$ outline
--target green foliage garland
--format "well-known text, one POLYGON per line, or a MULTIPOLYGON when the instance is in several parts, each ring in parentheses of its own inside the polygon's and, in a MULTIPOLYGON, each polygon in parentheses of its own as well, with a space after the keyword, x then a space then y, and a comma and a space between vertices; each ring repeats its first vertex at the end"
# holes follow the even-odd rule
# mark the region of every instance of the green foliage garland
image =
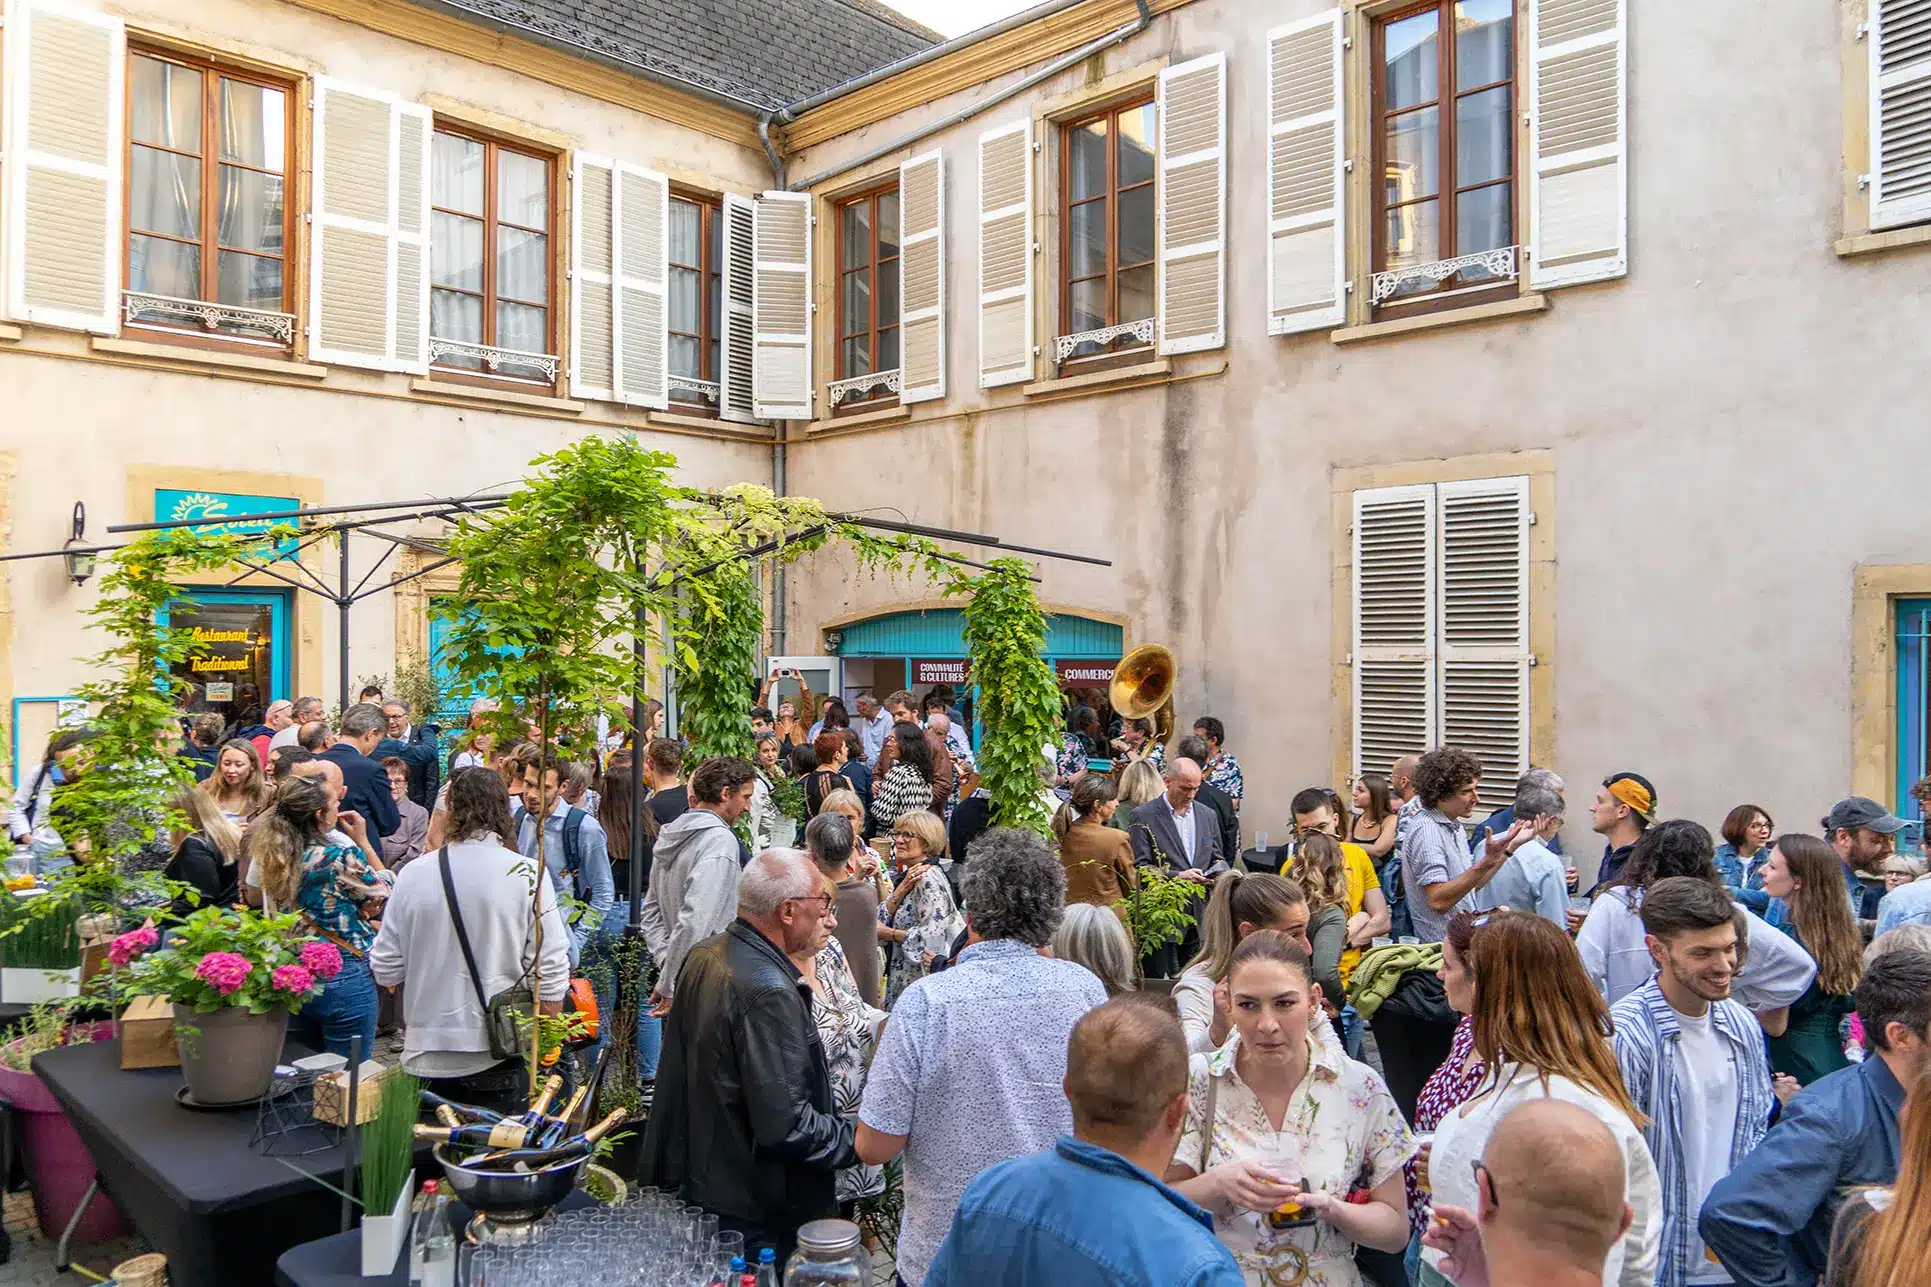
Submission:
POLYGON ((1050 838, 1050 813, 1043 797, 1040 771, 1050 748, 1057 748, 1062 721, 1062 703, 1056 677, 1044 657, 1046 620, 1037 598, 1030 565, 1019 558, 996 558, 985 572, 975 577, 957 576, 944 592, 947 597, 964 597, 964 640, 971 663, 971 679, 980 692, 979 714, 984 730, 976 757, 978 770, 991 797, 996 824, 1029 829, 1050 838))

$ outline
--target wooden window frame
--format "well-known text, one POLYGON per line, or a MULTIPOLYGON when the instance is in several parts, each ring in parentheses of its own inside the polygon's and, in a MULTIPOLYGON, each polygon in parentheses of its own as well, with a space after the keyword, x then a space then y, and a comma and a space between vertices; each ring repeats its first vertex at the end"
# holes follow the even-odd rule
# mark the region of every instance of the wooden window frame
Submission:
MULTIPOLYGON (((897 273, 903 254, 903 204, 900 200, 899 253, 880 261, 878 202, 883 195, 899 195, 898 177, 895 171, 889 180, 837 199, 833 207, 833 231, 837 269, 833 282, 833 365, 835 381, 878 372, 879 337, 882 331, 898 331, 900 361, 895 369, 903 370, 903 298, 900 302, 900 317, 881 329, 878 314, 878 282, 883 262, 897 273), (847 210, 863 202, 871 205, 870 257, 866 265, 872 275, 868 301, 869 315, 864 329, 846 331, 844 309, 846 275, 861 268, 847 258, 844 221, 847 210), (845 340, 867 337, 871 372, 852 372, 845 367, 845 340)), ((833 415, 871 408, 899 399, 900 394, 881 385, 856 398, 846 400, 831 410, 833 415)))
MULTIPOLYGON (((673 337, 698 339, 699 359, 697 378, 719 384, 722 398, 720 369, 724 360, 721 310, 729 305, 722 299, 723 207, 722 196, 673 185, 669 195, 672 203, 683 201, 699 207, 699 265, 681 264, 669 257, 670 229, 665 229, 667 272, 665 285, 666 344, 673 337), (670 329, 669 273, 680 269, 698 271, 700 286, 700 335, 670 329), (718 308, 713 308, 712 281, 718 283, 718 308), (718 359, 715 368, 710 355, 713 342, 718 346, 718 359), (712 238, 714 227, 718 239, 714 255, 712 238)), ((679 412, 716 417, 720 405, 693 399, 689 390, 680 388, 675 372, 668 373, 670 401, 679 412)))
MULTIPOLYGON (((1455 88, 1454 0, 1425 0, 1373 14, 1370 19, 1370 127, 1372 148, 1369 277, 1386 270, 1388 212, 1432 199, 1438 206, 1437 259, 1454 259, 1456 204, 1463 193, 1507 184, 1512 244, 1522 246, 1521 171, 1523 145, 1516 126, 1522 101, 1522 2, 1512 0, 1508 77, 1463 90, 1455 88), (1456 105, 1458 101, 1505 85, 1510 89, 1507 136, 1511 163, 1507 176, 1464 186, 1458 185, 1456 169, 1456 105), (1386 110, 1385 35, 1388 25, 1431 11, 1437 13, 1437 98, 1391 113, 1386 110), (1384 178, 1388 159, 1387 124, 1391 117, 1411 114, 1433 105, 1438 113, 1438 191, 1432 196, 1389 205, 1384 178)), ((1413 315, 1513 298, 1520 293, 1527 266, 1518 259, 1516 280, 1458 286, 1439 285, 1434 289, 1371 306, 1375 314, 1413 315)))
MULTIPOLYGON (((217 303, 220 251, 279 259, 283 268, 280 313, 296 315, 297 265, 297 115, 302 85, 296 77, 283 77, 241 66, 213 56, 195 54, 168 47, 130 42, 125 52, 128 90, 124 97, 123 199, 120 266, 121 292, 131 290, 131 237, 140 235, 183 245, 196 244, 202 253, 200 301, 217 303), (263 175, 278 172, 220 159, 215 132, 219 116, 219 86, 223 78, 274 90, 283 94, 283 189, 282 252, 278 257, 220 244, 217 226, 220 166, 229 165, 263 175), (134 95, 131 88, 133 60, 140 57, 189 68, 203 76, 201 115, 202 151, 192 154, 134 139, 132 128, 134 95), (201 239, 197 241, 133 228, 132 160, 136 146, 175 156, 193 155, 201 163, 201 239)), ((122 333, 132 330, 193 348, 294 351, 295 342, 223 333, 185 321, 151 320, 128 322, 124 299, 116 302, 122 333)), ((291 333, 299 336, 302 324, 298 315, 291 333)))
MULTIPOLYGON (((496 348, 496 260, 494 231, 500 226, 545 236, 547 272, 546 328, 545 353, 559 356, 556 379, 550 380, 430 363, 434 378, 494 387, 506 384, 557 391, 568 374, 558 341, 559 276, 558 255, 559 196, 558 192, 559 158, 555 151, 436 115, 431 123, 428 195, 430 215, 425 234, 424 274, 429 275, 433 259, 434 217, 438 212, 483 223, 483 291, 477 292, 436 285, 432 277, 428 283, 432 304, 437 290, 483 299, 484 345, 496 348), (445 134, 479 144, 484 147, 483 215, 439 207, 434 203, 434 135, 445 134), (519 224, 502 224, 497 217, 497 157, 502 149, 543 163, 547 173, 547 228, 539 229, 519 224)), ((508 302, 527 305, 533 302, 513 299, 508 302)))
MULTIPOLYGON (((1156 105, 1155 87, 1149 84, 1125 96, 1056 121, 1059 133, 1058 180, 1065 212, 1061 221, 1058 274, 1059 334, 1071 334, 1072 290, 1075 283, 1105 279, 1106 327, 1119 322, 1119 276, 1126 270, 1153 265, 1156 277, 1156 305, 1154 315, 1157 327, 1158 137, 1154 138, 1154 173, 1144 181, 1121 188, 1118 182, 1119 118, 1126 113, 1156 105), (1105 189, 1101 195, 1075 200, 1072 196, 1071 163, 1073 132, 1102 118, 1108 122, 1105 189), (1142 189, 1155 190, 1155 227, 1150 237, 1154 250, 1153 258, 1124 265, 1118 261, 1119 205, 1121 194, 1142 189), (1075 279, 1072 275, 1073 210, 1098 201, 1105 201, 1105 272, 1075 279)), ((1139 360, 1154 347, 1122 336, 1095 353, 1071 357, 1057 364, 1063 370, 1087 370, 1139 360)))

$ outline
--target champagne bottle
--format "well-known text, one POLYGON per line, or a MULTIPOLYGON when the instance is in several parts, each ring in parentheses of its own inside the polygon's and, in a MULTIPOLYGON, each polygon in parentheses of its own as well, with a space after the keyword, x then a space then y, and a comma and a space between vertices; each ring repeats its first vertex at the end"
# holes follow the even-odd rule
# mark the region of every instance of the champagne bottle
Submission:
POLYGON ((524 1115, 527 1120, 545 1116, 547 1108, 554 1097, 563 1087, 563 1078, 559 1075, 552 1075, 546 1081, 539 1094, 524 1115))
POLYGON ((578 1111, 589 1093, 589 1086, 585 1084, 578 1087, 562 1110, 554 1115, 552 1119, 566 1123, 570 1122, 578 1111))
MULTIPOLYGON (((596 1143, 626 1118, 628 1111, 620 1107, 580 1135, 552 1147, 522 1148, 515 1147, 488 1160, 499 1169, 511 1169, 519 1165, 531 1170, 537 1170, 561 1162, 588 1155, 596 1143)), ((419 1127, 418 1131, 434 1129, 419 1127)))
POLYGON ((420 1091, 421 1101, 437 1110, 438 1120, 443 1116, 440 1110, 447 1108, 462 1120, 492 1124, 504 1120, 504 1116, 489 1109, 451 1101, 425 1088, 420 1091))
POLYGON ((419 1124, 413 1128, 415 1139, 438 1143, 449 1143, 472 1148, 505 1149, 525 1149, 537 1143, 529 1126, 517 1121, 503 1121, 492 1124, 478 1123, 464 1123, 456 1126, 419 1124))

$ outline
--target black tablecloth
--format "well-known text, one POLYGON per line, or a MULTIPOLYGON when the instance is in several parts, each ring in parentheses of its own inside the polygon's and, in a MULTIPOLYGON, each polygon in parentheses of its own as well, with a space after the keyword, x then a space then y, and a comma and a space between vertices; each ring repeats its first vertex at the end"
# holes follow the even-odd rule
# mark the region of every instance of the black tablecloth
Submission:
MULTIPOLYGON (((364 1278, 360 1276, 360 1230, 351 1230, 291 1248, 276 1261, 275 1287, 366 1287, 371 1284, 407 1284, 407 1247, 388 1277, 364 1278)), ((451 1209, 451 1222, 459 1231, 467 1224, 472 1214, 466 1206, 456 1202, 451 1209)), ((566 1211, 589 1205, 593 1200, 579 1190, 567 1197, 558 1209, 566 1211)))
POLYGON ((1242 852, 1241 857, 1250 872, 1260 872, 1279 873, 1289 855, 1288 847, 1284 845, 1278 845, 1265 849, 1249 849, 1242 852))
MULTIPOLYGON (((167 1256, 173 1287, 241 1287, 269 1282, 278 1256, 287 1249, 340 1230, 340 1198, 291 1167, 340 1186, 343 1156, 339 1148, 279 1161, 249 1145, 257 1120, 256 1107, 201 1112, 179 1106, 174 1095, 184 1085, 179 1068, 121 1071, 118 1039, 54 1049, 34 1057, 32 1067, 59 1100, 91 1155, 105 1187, 145 1240, 167 1256)), ((290 1041, 283 1051, 284 1062, 314 1053, 290 1041)))

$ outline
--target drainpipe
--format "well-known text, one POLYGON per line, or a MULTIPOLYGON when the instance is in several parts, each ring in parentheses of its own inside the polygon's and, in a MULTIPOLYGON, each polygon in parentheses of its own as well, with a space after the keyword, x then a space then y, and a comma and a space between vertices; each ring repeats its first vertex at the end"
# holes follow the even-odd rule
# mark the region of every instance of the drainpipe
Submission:
MULTIPOLYGON (((838 165, 787 185, 790 191, 804 191, 833 178, 905 149, 988 111, 1077 65, 1097 53, 1121 43, 1145 31, 1153 19, 1148 0, 1136 0, 1138 15, 1134 21, 1065 54, 987 98, 979 99, 945 116, 838 165)), ((791 108, 777 114, 783 120, 791 108)))

